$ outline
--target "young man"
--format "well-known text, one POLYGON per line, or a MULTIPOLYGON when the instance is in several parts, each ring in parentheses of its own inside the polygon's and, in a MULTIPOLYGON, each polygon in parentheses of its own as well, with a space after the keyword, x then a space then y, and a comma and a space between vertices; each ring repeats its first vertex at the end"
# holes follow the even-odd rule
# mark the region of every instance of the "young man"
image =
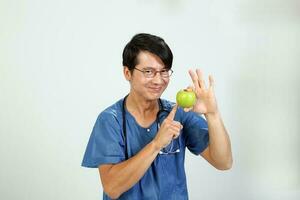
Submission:
POLYGON ((128 95, 103 111, 98 117, 89 140, 83 160, 82 166, 95 168, 99 169, 102 185, 104 190, 103 199, 141 200, 145 199, 158 200, 188 199, 184 162, 186 146, 195 155, 200 155, 216 168, 222 170, 230 169, 232 165, 232 157, 230 140, 222 121, 217 105, 213 88, 213 77, 209 77, 210 85, 206 87, 200 70, 189 71, 194 85, 193 89, 197 97, 196 104, 191 108, 184 110, 171 102, 160 98, 170 80, 173 56, 171 50, 162 38, 145 33, 135 35, 126 46, 123 52, 123 73, 130 86, 130 91, 128 95), (201 114, 205 115, 206 120, 202 118, 201 114))

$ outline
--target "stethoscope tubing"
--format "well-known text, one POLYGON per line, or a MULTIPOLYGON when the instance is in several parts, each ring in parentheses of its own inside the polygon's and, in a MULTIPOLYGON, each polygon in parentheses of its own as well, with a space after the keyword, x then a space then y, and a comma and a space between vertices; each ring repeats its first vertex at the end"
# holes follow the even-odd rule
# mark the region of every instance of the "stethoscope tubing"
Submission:
MULTIPOLYGON (((129 95, 126 95, 123 100, 122 107, 122 113, 123 135, 124 142, 125 158, 127 160, 129 158, 127 148, 127 138, 126 121, 126 113, 125 109, 126 105, 126 100, 128 96, 129 95)), ((162 112, 166 112, 169 113, 169 111, 164 109, 163 106, 161 99, 159 98, 158 100, 160 109, 156 116, 156 122, 159 130, 160 125, 159 124, 159 116, 162 112)), ((160 154, 166 154, 161 151, 160 150, 160 154)))

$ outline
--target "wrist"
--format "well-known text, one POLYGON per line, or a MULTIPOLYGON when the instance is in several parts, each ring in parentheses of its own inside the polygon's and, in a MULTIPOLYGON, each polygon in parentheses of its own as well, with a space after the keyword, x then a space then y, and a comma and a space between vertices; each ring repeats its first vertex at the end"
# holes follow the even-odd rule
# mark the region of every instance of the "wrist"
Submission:
POLYGON ((158 141, 154 139, 151 141, 152 147, 153 145, 154 151, 155 151, 159 152, 162 148, 161 145, 159 145, 158 141))
POLYGON ((204 115, 206 119, 211 118, 215 119, 220 117, 220 115, 219 111, 217 111, 213 112, 205 113, 204 115))

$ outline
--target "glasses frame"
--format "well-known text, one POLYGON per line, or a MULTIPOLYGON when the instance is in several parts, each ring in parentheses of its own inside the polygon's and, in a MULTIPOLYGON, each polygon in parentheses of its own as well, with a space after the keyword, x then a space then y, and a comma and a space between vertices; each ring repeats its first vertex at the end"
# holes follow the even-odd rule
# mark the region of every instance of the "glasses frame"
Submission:
POLYGON ((143 70, 139 69, 135 67, 134 69, 139 71, 143 73, 144 77, 149 78, 154 78, 158 72, 160 75, 160 77, 164 78, 168 78, 172 75, 174 71, 172 69, 168 69, 168 73, 171 73, 167 76, 164 76, 160 73, 162 73, 162 70, 156 70, 150 69, 154 71, 154 72, 153 76, 150 76, 146 75, 146 71, 149 71, 145 69, 143 70))

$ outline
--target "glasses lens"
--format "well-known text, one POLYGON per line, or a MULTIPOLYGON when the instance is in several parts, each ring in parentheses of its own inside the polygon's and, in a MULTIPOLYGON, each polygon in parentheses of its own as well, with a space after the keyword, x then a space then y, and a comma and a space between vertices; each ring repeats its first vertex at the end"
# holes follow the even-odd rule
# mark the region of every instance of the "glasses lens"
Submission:
POLYGON ((166 78, 171 76, 173 72, 171 69, 165 69, 167 70, 162 70, 160 74, 161 74, 161 76, 166 78))
POLYGON ((144 75, 148 78, 150 78, 154 77, 154 71, 152 70, 145 70, 143 71, 144 75))

